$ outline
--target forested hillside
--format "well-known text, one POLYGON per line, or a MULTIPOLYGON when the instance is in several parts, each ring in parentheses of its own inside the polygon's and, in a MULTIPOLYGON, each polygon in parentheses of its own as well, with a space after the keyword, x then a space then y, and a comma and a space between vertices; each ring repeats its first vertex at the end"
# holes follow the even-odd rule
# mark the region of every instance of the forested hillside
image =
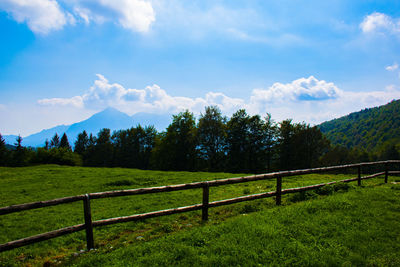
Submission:
POLYGON ((400 100, 393 100, 393 101, 385 105, 373 108, 365 109, 358 112, 355 112, 343 117, 322 123, 319 127, 329 140, 335 145, 341 145, 349 148, 356 147, 360 149, 364 149, 370 152, 375 152, 383 150, 386 146, 397 145, 400 143, 400 100))

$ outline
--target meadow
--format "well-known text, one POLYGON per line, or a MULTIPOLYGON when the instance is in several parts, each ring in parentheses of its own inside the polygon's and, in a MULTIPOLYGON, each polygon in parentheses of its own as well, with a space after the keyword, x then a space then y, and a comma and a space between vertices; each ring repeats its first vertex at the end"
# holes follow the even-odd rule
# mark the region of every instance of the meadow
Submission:
MULTIPOLYGON (((5 252, 0 254, 1 265, 80 265, 93 266, 101 263, 105 265, 237 265, 278 264, 282 262, 288 264, 312 264, 341 265, 347 263, 351 265, 375 264, 380 265, 399 265, 398 252, 400 235, 400 187, 396 184, 383 184, 381 177, 363 182, 363 187, 357 187, 354 183, 327 187, 318 191, 284 196, 281 207, 276 207, 272 198, 248 202, 210 209, 210 221, 202 224, 200 211, 96 228, 94 234, 96 250, 83 253, 86 245, 84 231, 5 252)), ((55 165, 44 165, 24 168, 0 168, 0 207, 5 206, 100 191, 158 186, 242 176, 247 174, 148 171, 117 168, 68 167, 55 165)), ((83 208, 80 202, 51 207, 0 216, 0 243, 6 242, 76 224, 83 223, 83 208)), ((134 214, 200 203, 202 196, 200 188, 175 192, 92 200, 92 215, 94 220, 134 214)), ((275 190, 275 180, 214 187, 210 189, 210 201, 225 199, 238 196, 275 190)), ((314 174, 283 178, 283 189, 354 177, 350 174, 314 174)))

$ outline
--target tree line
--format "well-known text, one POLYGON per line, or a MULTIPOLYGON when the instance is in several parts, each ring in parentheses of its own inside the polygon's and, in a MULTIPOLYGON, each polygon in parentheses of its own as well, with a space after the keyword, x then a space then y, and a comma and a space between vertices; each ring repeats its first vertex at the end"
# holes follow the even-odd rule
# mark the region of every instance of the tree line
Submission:
POLYGON ((104 167, 117 167, 182 171, 216 171, 252 173, 256 173, 334 165, 380 159, 399 159, 399 152, 395 149, 389 149, 379 155, 371 154, 359 149, 351 149, 339 146, 332 146, 317 126, 311 126, 305 123, 294 123, 291 119, 275 122, 268 113, 263 117, 256 115, 251 116, 243 109, 238 110, 229 118, 222 115, 220 110, 215 106, 208 106, 200 116, 197 122, 192 112, 185 111, 173 116, 172 121, 165 131, 159 132, 152 126, 144 127, 140 125, 128 129, 111 132, 108 128, 101 129, 95 136, 84 131, 77 136, 73 150, 65 133, 60 138, 56 133, 50 141, 46 140, 44 146, 36 149, 26 148, 21 145, 22 138, 18 136, 14 149, 7 149, 3 139, 0 134, 0 165, 15 166, 23 166, 31 164, 55 164, 104 167))

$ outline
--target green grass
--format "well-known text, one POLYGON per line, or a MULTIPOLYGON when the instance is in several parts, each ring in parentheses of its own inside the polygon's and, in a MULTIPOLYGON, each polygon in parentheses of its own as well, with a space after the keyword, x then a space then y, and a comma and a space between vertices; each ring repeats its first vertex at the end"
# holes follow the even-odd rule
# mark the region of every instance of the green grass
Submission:
POLYGON ((339 193, 318 199, 310 200, 281 207, 275 207, 245 216, 235 217, 217 225, 210 225, 199 227, 162 237, 156 240, 126 244, 116 249, 106 248, 69 258, 66 265, 89 266, 243 266, 280 266, 284 265, 299 266, 400 266, 400 188, 397 184, 395 187, 385 186, 355 189, 347 193, 339 193))
MULTIPOLYGON (((0 265, 79 264, 94 266, 103 261, 109 265, 191 265, 247 265, 245 259, 252 265, 277 264, 280 257, 285 257, 311 249, 320 242, 332 245, 338 240, 327 238, 324 234, 334 234, 329 227, 338 223, 336 230, 343 230, 337 236, 353 231, 354 224, 350 220, 359 220, 360 229, 374 235, 378 229, 371 230, 364 216, 375 212, 369 209, 368 202, 377 202, 377 212, 387 212, 399 222, 399 190, 381 185, 382 179, 373 179, 360 188, 329 187, 316 193, 298 194, 283 197, 283 207, 275 207, 272 198, 210 209, 210 220, 205 226, 201 224, 200 211, 98 228, 94 231, 96 251, 74 257, 74 253, 85 248, 85 232, 77 233, 31 245, 0 254, 0 265), (300 235, 296 243, 292 240, 296 235, 293 229, 297 229, 300 235), (268 247, 260 238, 268 233, 268 247), (274 252, 278 261, 268 260, 274 252), (392 210, 387 210, 385 200, 392 206, 392 210), (361 211, 356 203, 367 205, 361 211), (260 234, 252 234, 257 228, 260 234), (346 197, 355 199, 344 201, 346 197), (230 247, 234 250, 226 252, 230 247), (349 190, 346 194, 339 193, 349 190)), ((118 168, 89 168, 49 165, 23 168, 0 168, 0 206, 4 206, 86 193, 120 189, 147 187, 240 176, 236 174, 144 171, 118 168)), ((0 244, 5 242, 84 222, 82 202, 74 203, 0 216, 0 244)), ((165 193, 94 200, 91 204, 93 220, 140 213, 192 204, 201 203, 201 189, 165 193)), ((275 181, 260 181, 251 183, 214 187, 210 189, 210 201, 250 194, 275 190, 275 181)), ((287 188, 349 178, 355 175, 315 175, 283 178, 283 188, 287 188)), ((333 254, 321 246, 322 255, 346 263, 342 259, 354 263, 342 248, 351 243, 335 244, 333 254)), ((383 240, 396 249, 399 236, 391 223, 389 233, 394 235, 383 240)), ((305 255, 301 262, 305 264, 313 259, 315 255, 305 255)), ((282 262, 299 264, 299 259, 292 258, 282 262)), ((382 247, 377 239, 368 241, 378 248, 382 247)), ((386 227, 384 218, 373 217, 386 227)), ((376 257, 384 263, 390 263, 387 258, 376 257)), ((366 254, 376 254, 373 249, 366 254)), ((391 250, 382 254, 388 256, 391 250)))

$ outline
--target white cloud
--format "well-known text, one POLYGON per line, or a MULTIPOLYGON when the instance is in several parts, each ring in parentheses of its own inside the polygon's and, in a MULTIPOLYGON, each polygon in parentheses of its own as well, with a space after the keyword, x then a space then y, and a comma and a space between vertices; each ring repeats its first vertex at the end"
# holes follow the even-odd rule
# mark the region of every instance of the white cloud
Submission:
POLYGON ((288 84, 276 83, 267 89, 254 89, 248 107, 249 112, 261 114, 267 112, 271 113, 276 120, 281 120, 291 118, 297 121, 304 121, 312 124, 316 124, 354 112, 366 108, 382 105, 387 103, 394 99, 400 99, 400 90, 394 86, 390 86, 381 91, 359 92, 344 91, 340 89, 332 83, 318 80, 312 76, 305 78, 298 79, 288 84))
POLYGON ((143 89, 133 89, 127 88, 117 83, 110 83, 103 75, 97 74, 97 79, 87 92, 82 95, 69 98, 63 98, 43 99, 38 101, 39 105, 46 106, 59 107, 63 106, 78 107, 83 111, 92 110, 99 111, 110 106, 118 109, 129 114, 140 112, 153 113, 176 113, 188 109, 198 115, 206 106, 215 105, 219 107, 224 114, 229 115, 241 108, 245 108, 250 114, 260 114, 271 113, 274 119, 279 121, 290 117, 296 121, 303 121, 315 124, 338 117, 366 108, 385 104, 394 99, 400 99, 400 89, 394 86, 390 86, 381 91, 363 92, 352 92, 341 90, 333 83, 318 79, 313 76, 297 79, 288 84, 276 83, 266 89, 254 89, 249 97, 248 102, 244 99, 230 97, 220 92, 209 92, 203 97, 192 98, 181 96, 172 96, 157 85, 148 86, 143 89))
POLYGON ((73 7, 74 13, 79 17, 87 24, 91 22, 102 23, 109 21, 116 22, 122 27, 133 31, 142 32, 146 32, 149 30, 150 26, 155 20, 155 13, 151 3, 144 0, 75 0, 73 7))
POLYGON ((0 8, 10 14, 17 22, 22 23, 26 22, 28 26, 33 32, 41 34, 46 34, 53 30, 57 30, 62 29, 65 25, 69 23, 73 23, 73 20, 70 15, 62 10, 61 9, 57 1, 53 0, 0 0, 0 8))
POLYGON ((397 70, 399 66, 398 65, 397 63, 393 63, 395 64, 386 67, 385 69, 389 71, 393 71, 397 70))
POLYGON ((150 26, 155 20, 155 13, 150 2, 143 0, 72 0, 68 1, 64 0, 0 0, 0 10, 3 10, 10 14, 13 19, 20 23, 27 23, 28 27, 34 32, 40 34, 46 34, 52 31, 62 29, 66 24, 75 25, 78 21, 82 21, 87 24, 94 23, 114 22, 126 29, 137 32, 145 32, 149 31, 150 26), (59 5, 62 1, 63 5, 59 5))
POLYGON ((70 106, 95 110, 100 110, 110 106, 121 110, 130 114, 141 112, 162 113, 164 112, 173 113, 188 109, 198 113, 203 110, 206 105, 217 105, 223 112, 230 113, 244 106, 244 100, 236 98, 231 98, 221 93, 215 93, 211 92, 206 94, 204 98, 193 98, 178 96, 171 96, 157 85, 148 86, 143 89, 134 89, 126 88, 117 83, 110 83, 102 74, 97 74, 97 79, 87 92, 80 96, 75 96, 71 98, 58 98, 42 99, 38 101, 38 104, 44 106, 70 106))
POLYGON ((387 32, 393 34, 399 34, 400 32, 400 20, 398 19, 392 18, 392 17, 382 13, 376 12, 373 13, 365 17, 363 21, 361 22, 360 27, 364 33, 385 32, 387 32))
POLYGON ((338 98, 342 93, 342 91, 336 87, 333 83, 329 83, 323 80, 317 80, 315 77, 311 76, 308 78, 301 78, 287 84, 278 83, 274 83, 270 88, 266 89, 254 89, 252 95, 251 102, 266 102, 307 101, 317 101, 338 98))
MULTIPOLYGON (((85 24, 89 24, 91 20, 93 20, 92 14, 91 13, 89 9, 80 7, 74 7, 73 12, 85 22, 85 24)), ((94 20, 98 21, 100 19, 95 18, 94 20)))

